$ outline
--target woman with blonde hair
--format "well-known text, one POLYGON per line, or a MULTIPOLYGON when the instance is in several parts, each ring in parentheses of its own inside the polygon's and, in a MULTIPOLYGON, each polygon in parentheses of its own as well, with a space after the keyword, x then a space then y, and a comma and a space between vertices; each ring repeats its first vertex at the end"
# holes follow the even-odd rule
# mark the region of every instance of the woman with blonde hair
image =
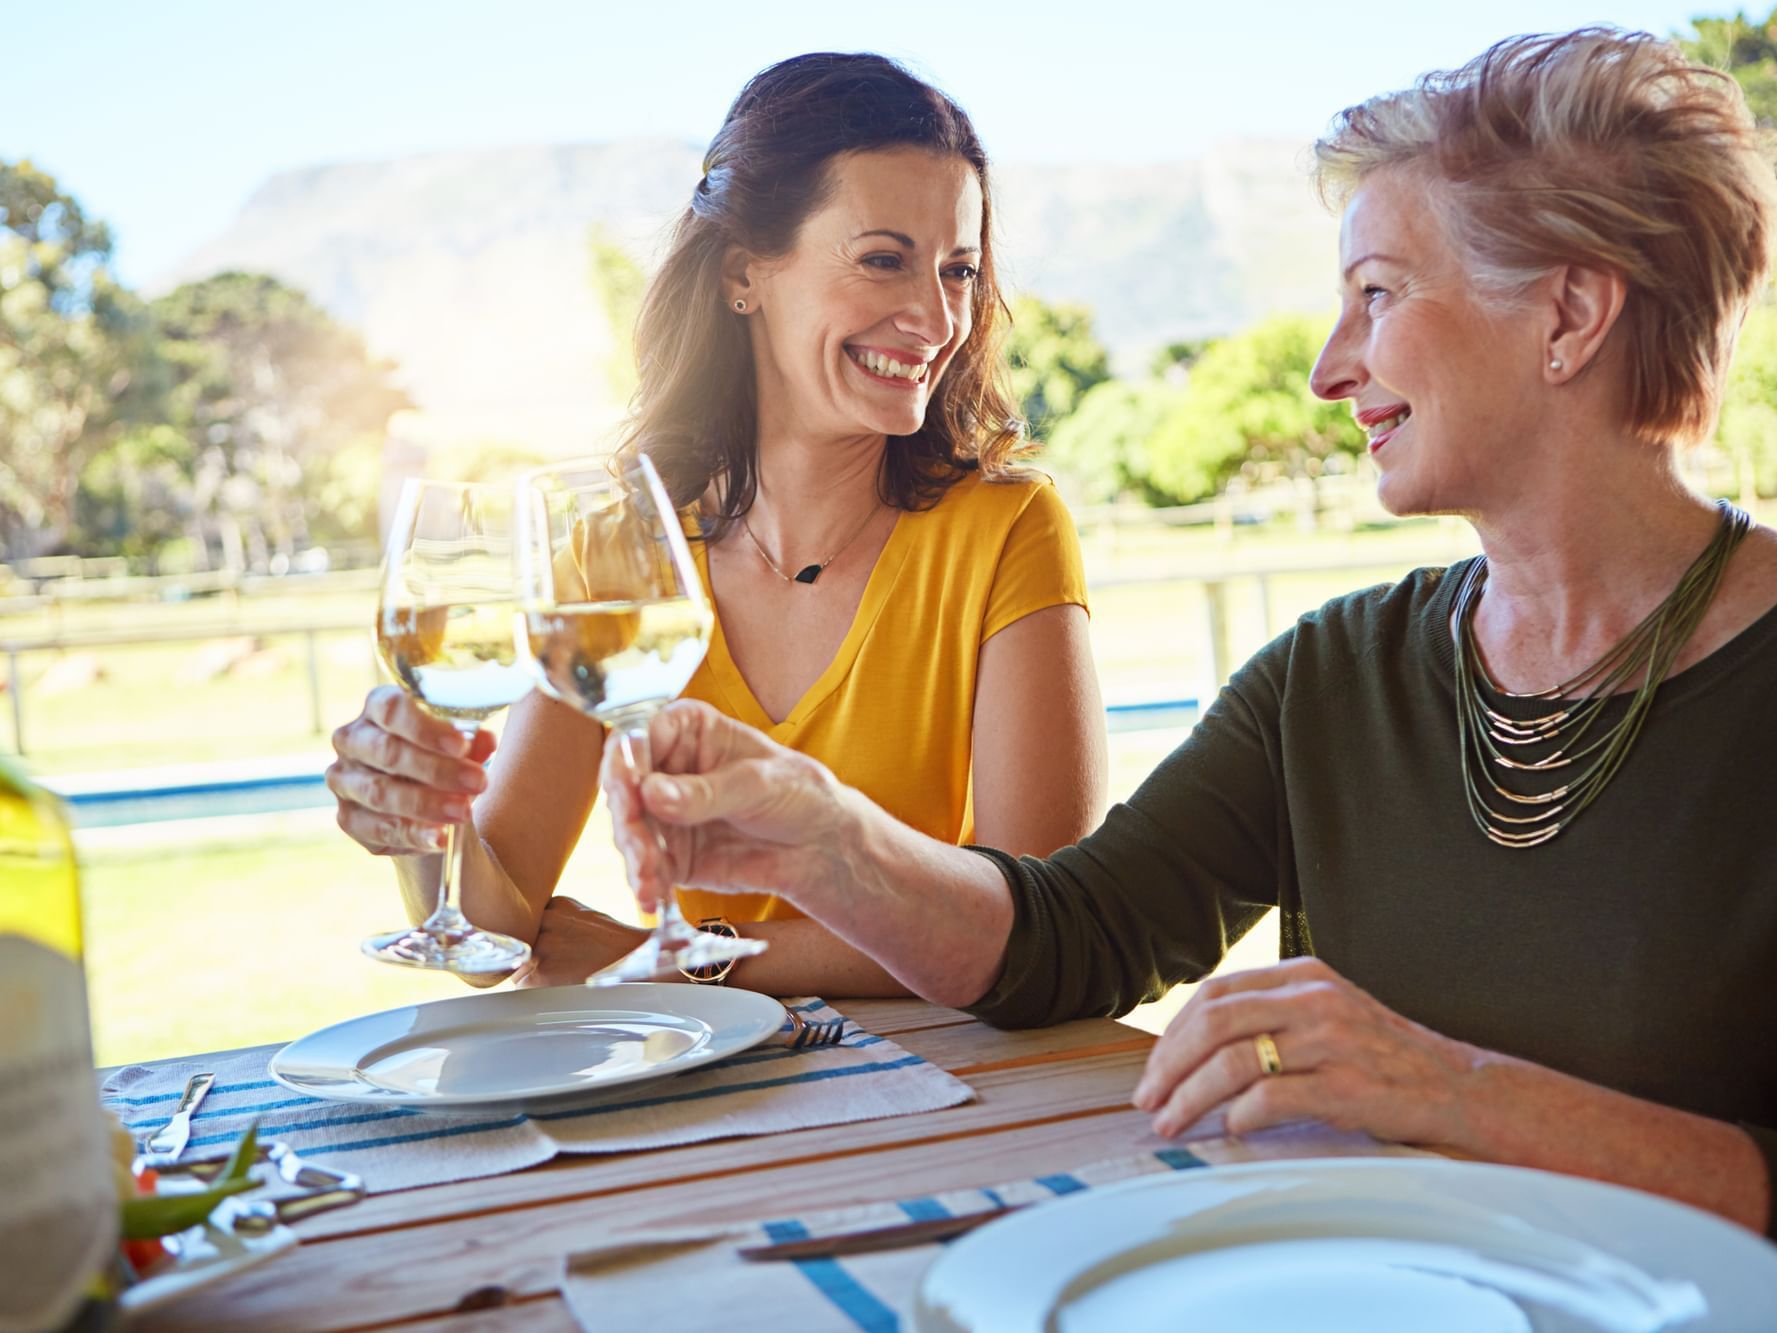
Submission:
POLYGON ((1764 1032, 1777 1008, 1777 707, 1777 534, 1685 489, 1675 452, 1711 430, 1739 322, 1765 289, 1773 215, 1771 168, 1737 86, 1647 35, 1593 29, 1503 42, 1467 65, 1344 111, 1317 150, 1320 187, 1343 208, 1341 314, 1312 376, 1316 393, 1353 404, 1392 512, 1462 514, 1479 532, 1483 556, 1328 602, 1240 669, 1187 741, 1094 834, 1046 859, 946 848, 903 827, 831 776, 693 705, 667 710, 654 729, 659 774, 639 788, 615 759, 605 766, 619 838, 645 901, 672 879, 719 886, 765 879, 918 993, 1011 1026, 1122 1012, 1177 982, 1202 978, 1265 910, 1280 910, 1285 962, 1205 983, 1156 1045, 1133 1099, 1170 1136, 1222 1102, 1234 1132, 1308 1116, 1469 1157, 1566 1171, 1659 1192, 1765 1230, 1777 1153, 1777 1047, 1764 1032), (664 855, 639 838, 640 806, 675 825, 664 855))
MULTIPOLYGON (((636 338, 641 383, 620 455, 647 454, 695 529, 694 551, 717 617, 708 655, 686 694, 766 731, 780 744, 824 762, 912 827, 949 844, 977 840, 1044 854, 1081 837, 1101 816, 1105 775, 1103 718, 1087 641, 1084 580, 1073 525, 1049 481, 1016 466, 1027 442, 1001 378, 1005 308, 995 278, 988 162, 969 118, 946 96, 880 55, 809 54, 781 62, 750 80, 728 113, 645 299, 636 338)), ((514 708, 492 773, 482 775, 490 737, 465 754, 450 727, 386 686, 334 738, 339 759, 328 772, 343 829, 373 852, 394 857, 413 919, 431 908, 440 824, 473 815, 461 904, 475 924, 536 943, 528 983, 576 982, 630 950, 645 932, 552 894, 595 800, 604 733, 578 712, 535 693, 514 708)), ((770 951, 739 963, 732 983, 781 994, 901 994, 895 979, 763 885, 747 900, 686 894, 687 918, 771 941, 770 951)), ((727 967, 693 980, 729 981, 727 967)))

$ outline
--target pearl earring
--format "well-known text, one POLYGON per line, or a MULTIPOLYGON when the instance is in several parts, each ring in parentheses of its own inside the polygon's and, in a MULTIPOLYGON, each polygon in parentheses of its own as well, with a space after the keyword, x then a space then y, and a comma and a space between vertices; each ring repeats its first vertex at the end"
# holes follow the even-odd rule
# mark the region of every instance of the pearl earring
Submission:
POLYGON ((736 299, 733 304, 736 311, 744 313, 747 307, 745 301, 741 299, 736 299))
POLYGON ((1551 371, 1560 372, 1564 367, 1564 362, 1558 358, 1550 359, 1549 368, 1551 371))

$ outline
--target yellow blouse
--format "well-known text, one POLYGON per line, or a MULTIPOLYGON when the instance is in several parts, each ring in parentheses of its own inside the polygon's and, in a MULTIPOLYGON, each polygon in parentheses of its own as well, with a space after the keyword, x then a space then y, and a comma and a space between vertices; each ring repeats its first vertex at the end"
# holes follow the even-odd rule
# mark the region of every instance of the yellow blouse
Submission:
MULTIPOLYGON (((864 590, 854 621, 831 663, 781 723, 774 724, 754 697, 729 653, 718 616, 705 661, 685 691, 822 763, 897 818, 935 838, 957 844, 973 839, 972 738, 979 649, 987 639, 1028 614, 1054 605, 1087 605, 1084 571, 1072 518, 1047 478, 994 484, 973 476, 956 483, 931 510, 901 513, 864 590)), ((683 889, 682 909, 690 920, 719 915, 737 921, 793 918, 801 912, 770 894, 725 895, 683 889)), ((707 589, 709 575, 701 542, 692 544, 707 589)))

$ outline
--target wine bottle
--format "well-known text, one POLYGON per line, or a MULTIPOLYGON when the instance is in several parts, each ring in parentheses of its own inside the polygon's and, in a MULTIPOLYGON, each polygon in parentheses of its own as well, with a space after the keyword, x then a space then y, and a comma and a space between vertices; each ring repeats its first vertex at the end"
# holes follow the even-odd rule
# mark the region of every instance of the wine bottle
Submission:
POLYGON ((0 1333, 63 1328, 73 1321, 115 1249, 117 1211, 107 1134, 95 1084, 84 979, 77 871, 69 826, 58 801, 30 783, 12 763, 0 758, 0 1333))

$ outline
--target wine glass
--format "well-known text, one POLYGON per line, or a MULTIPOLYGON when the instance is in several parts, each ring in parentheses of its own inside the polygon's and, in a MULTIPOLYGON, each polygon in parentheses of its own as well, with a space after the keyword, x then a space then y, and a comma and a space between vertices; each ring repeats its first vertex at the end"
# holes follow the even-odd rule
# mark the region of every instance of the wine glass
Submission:
MULTIPOLYGON (((644 775, 652 766, 647 725, 657 711, 686 687, 704 657, 714 621, 677 515, 652 464, 644 456, 617 476, 604 460, 583 460, 534 469, 521 475, 516 523, 518 589, 527 659, 548 692, 607 725, 634 771, 644 775)), ((761 952, 765 941, 727 938, 692 928, 670 893, 662 904, 655 931, 631 953, 586 980, 591 985, 653 980, 761 952)))
MULTIPOLYGON (((512 553, 513 487, 409 479, 404 484, 386 544, 376 628, 377 651, 391 674, 427 711, 454 724, 466 737, 473 737, 482 721, 525 695, 535 684, 517 654, 512 553)), ((475 928, 458 908, 463 840, 456 825, 447 826, 436 908, 420 926, 370 936, 361 945, 377 961, 472 975, 507 973, 529 957, 530 946, 508 936, 475 928)))

